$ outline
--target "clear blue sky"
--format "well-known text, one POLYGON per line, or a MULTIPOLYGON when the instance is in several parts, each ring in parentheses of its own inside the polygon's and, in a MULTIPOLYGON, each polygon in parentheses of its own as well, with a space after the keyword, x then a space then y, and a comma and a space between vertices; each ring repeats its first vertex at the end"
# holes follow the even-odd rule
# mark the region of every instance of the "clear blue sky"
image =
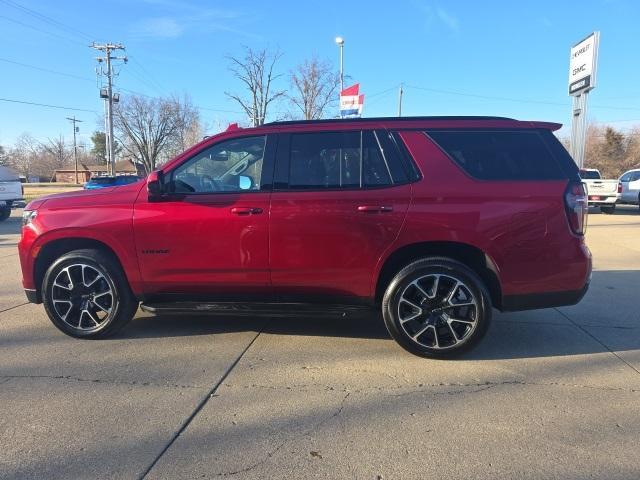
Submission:
POLYGON ((74 115, 83 120, 81 137, 87 141, 90 132, 99 126, 102 107, 95 81, 96 52, 87 47, 91 40, 123 42, 132 61, 121 69, 118 86, 150 95, 189 93, 212 131, 232 121, 247 121, 224 92, 242 89, 228 71, 225 56, 240 54, 243 44, 254 48, 279 47, 284 54, 278 69, 286 74, 299 62, 314 54, 338 64, 338 50, 333 37, 341 34, 345 39, 345 69, 366 95, 364 116, 396 115, 398 84, 405 82, 404 115, 501 115, 569 123, 571 103, 567 93, 569 47, 595 29, 601 31, 598 88, 591 93, 589 118, 596 122, 612 122, 621 129, 640 122, 640 2, 633 0, 534 1, 462 1, 398 0, 391 2, 361 1, 216 1, 138 0, 94 1, 0 0, 0 97, 91 110, 95 113, 14 104, 0 101, 0 144, 10 145, 21 132, 30 132, 37 140, 62 134, 70 142, 71 128, 65 117, 74 115), (7 60, 65 73, 82 78, 63 76, 11 63, 7 60))

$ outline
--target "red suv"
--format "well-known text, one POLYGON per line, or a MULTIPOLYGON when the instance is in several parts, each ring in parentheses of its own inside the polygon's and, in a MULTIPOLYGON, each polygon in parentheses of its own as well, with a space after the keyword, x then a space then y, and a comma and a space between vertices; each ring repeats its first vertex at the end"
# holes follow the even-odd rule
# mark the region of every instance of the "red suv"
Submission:
POLYGON ((578 302, 586 292, 591 275, 591 255, 583 240, 588 203, 575 163, 552 133, 561 125, 490 117, 424 117, 278 122, 251 129, 231 128, 198 144, 136 184, 48 196, 31 202, 25 210, 19 247, 24 286, 29 301, 43 304, 50 319, 63 333, 82 338, 106 337, 116 332, 133 317, 138 307, 151 312, 194 312, 257 315, 351 312, 365 308, 380 308, 390 334, 402 347, 418 355, 440 357, 460 352, 476 344, 487 330, 493 307, 505 311, 568 305, 578 302))

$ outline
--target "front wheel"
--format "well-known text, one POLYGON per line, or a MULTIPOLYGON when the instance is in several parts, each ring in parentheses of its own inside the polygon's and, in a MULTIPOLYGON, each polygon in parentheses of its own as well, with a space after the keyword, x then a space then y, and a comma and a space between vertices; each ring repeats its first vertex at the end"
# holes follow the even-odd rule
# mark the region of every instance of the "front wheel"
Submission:
POLYGON ((393 279, 386 290, 382 304, 382 311, 386 327, 393 338, 406 350, 420 356, 436 358, 442 358, 455 356, 475 346, 487 331, 491 318, 491 302, 486 288, 478 275, 462 263, 448 258, 433 257, 419 260, 410 264, 401 270, 393 279))
POLYGON ((97 250, 87 249, 72 251, 61 257, 50 266, 44 277, 42 288, 44 306, 49 317, 56 327, 66 334, 74 337, 91 339, 107 337, 115 333, 131 320, 139 305, 130 289, 123 271, 119 264, 110 254, 97 250))

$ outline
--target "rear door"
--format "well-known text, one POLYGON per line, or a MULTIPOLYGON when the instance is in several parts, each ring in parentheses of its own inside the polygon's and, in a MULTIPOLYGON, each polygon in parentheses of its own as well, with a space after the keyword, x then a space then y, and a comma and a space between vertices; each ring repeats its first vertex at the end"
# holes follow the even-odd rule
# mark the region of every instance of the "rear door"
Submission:
POLYGON ((372 276, 377 261, 397 236, 409 205, 411 192, 407 174, 388 150, 384 155, 379 135, 372 131, 348 131, 280 134, 271 206, 270 241, 272 285, 281 298, 317 300, 330 299, 339 301, 345 297, 368 297, 371 293, 372 276))

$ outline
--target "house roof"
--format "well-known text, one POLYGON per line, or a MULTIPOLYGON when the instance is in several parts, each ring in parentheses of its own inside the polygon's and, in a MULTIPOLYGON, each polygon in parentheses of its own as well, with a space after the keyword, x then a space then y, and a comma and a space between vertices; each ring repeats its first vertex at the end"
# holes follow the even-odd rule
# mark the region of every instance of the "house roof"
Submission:
MULTIPOLYGON (((128 160, 122 160, 115 163, 115 168, 116 172, 126 172, 135 173, 137 172, 136 168, 132 162, 128 160)), ((94 173, 108 173, 108 165, 92 165, 78 164, 78 171, 88 171, 94 173)), ((54 171, 61 173, 71 172, 75 172, 75 168, 65 168, 63 169, 57 169, 54 171)))

